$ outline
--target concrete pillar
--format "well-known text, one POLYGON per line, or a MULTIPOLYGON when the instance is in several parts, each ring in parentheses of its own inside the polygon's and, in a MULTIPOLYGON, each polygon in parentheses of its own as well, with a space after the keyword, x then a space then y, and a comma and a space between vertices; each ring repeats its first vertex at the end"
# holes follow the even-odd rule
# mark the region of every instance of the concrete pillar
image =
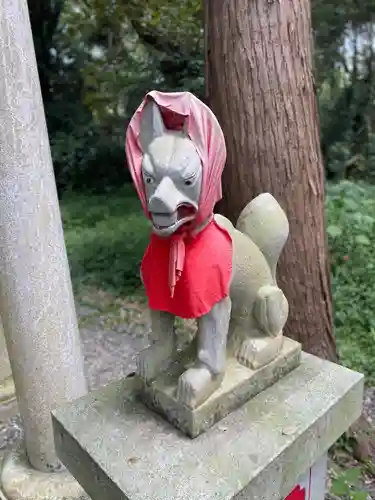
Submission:
POLYGON ((11 368, 1 321, 0 322, 0 420, 4 420, 16 413, 17 404, 16 403, 14 382, 12 376, 11 368))
POLYGON ((35 484, 31 486, 32 472, 21 473, 28 465, 20 453, 12 455, 2 470, 2 487, 8 498, 74 498, 73 488, 69 485, 67 494, 59 485, 59 474, 52 480, 59 491, 59 497, 52 494, 47 473, 63 469, 55 451, 50 410, 83 395, 87 392, 75 309, 54 177, 27 4, 27 0, 0 0, 0 311, 17 394, 19 409, 24 421, 26 453, 30 464, 39 472, 35 484), (45 487, 50 493, 36 494, 42 476, 46 482, 45 487))

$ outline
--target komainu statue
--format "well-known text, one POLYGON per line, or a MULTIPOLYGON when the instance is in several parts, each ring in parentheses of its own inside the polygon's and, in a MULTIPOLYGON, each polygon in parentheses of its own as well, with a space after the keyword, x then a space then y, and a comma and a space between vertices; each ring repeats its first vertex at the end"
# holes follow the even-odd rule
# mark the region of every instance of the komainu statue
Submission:
POLYGON ((225 217, 213 213, 215 204, 221 199, 221 177, 226 158, 226 147, 222 130, 212 111, 197 98, 189 92, 167 93, 153 91, 148 93, 130 121, 126 138, 126 149, 129 168, 145 213, 152 223, 150 242, 142 261, 141 274, 151 312, 152 328, 152 345, 140 353, 137 364, 137 374, 146 385, 151 385, 176 357, 175 317, 196 318, 198 327, 194 357, 176 382, 176 399, 185 407, 193 409, 205 402, 223 383, 228 357, 235 358, 239 364, 255 371, 268 364, 278 356, 283 346, 282 331, 288 316, 288 302, 276 281, 277 262, 288 237, 289 227, 287 218, 277 201, 268 193, 260 194, 244 208, 235 226, 225 217))

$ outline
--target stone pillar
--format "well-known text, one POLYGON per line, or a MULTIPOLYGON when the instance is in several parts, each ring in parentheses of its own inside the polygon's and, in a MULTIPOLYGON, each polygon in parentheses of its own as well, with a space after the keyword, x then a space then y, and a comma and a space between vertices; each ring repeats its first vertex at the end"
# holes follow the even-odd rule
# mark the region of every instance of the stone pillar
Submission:
POLYGON ((62 483, 72 481, 66 472, 51 474, 45 473, 63 470, 56 454, 52 429, 51 410, 64 403, 84 395, 87 391, 76 315, 52 164, 27 4, 27 0, 0 0, 0 307, 0 311, 17 394, 19 408, 24 424, 27 461, 24 454, 18 450, 5 461, 1 476, 3 492, 11 499, 36 498, 76 498, 78 487, 70 484, 64 489, 62 483), (33 469, 29 465, 36 469, 33 482, 33 469))
POLYGON ((0 420, 4 420, 6 419, 16 412, 16 403, 14 382, 12 377, 12 373, 2 326, 1 321, 0 322, 0 420))

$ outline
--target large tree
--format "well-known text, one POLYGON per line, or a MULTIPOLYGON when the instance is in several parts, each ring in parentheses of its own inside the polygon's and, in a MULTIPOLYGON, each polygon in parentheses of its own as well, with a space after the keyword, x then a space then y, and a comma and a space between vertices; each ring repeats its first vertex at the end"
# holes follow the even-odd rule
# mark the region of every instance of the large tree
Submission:
POLYGON ((223 200, 219 209, 234 222, 249 200, 262 192, 267 191, 274 195, 286 212, 290 223, 290 237, 279 264, 279 282, 290 302, 290 315, 285 334, 302 342, 304 350, 331 360, 337 361, 335 341, 333 334, 331 293, 324 219, 324 172, 320 147, 317 101, 313 75, 312 50, 312 36, 309 0, 229 0, 225 1, 205 0, 206 46, 206 91, 210 105, 220 121, 226 137, 228 153, 227 163, 223 178, 223 200))

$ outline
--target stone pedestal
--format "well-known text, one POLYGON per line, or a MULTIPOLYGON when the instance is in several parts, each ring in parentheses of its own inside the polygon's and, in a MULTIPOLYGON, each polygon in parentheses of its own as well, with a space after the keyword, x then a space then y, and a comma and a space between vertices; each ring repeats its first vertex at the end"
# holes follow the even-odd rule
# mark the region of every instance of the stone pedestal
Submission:
POLYGON ((149 410, 137 399, 137 379, 127 379, 109 385, 55 411, 53 418, 56 448, 59 457, 93 500, 140 500, 146 498, 157 500, 173 499, 180 500, 227 500, 231 498, 239 500, 251 499, 276 500, 285 497, 292 491, 301 475, 307 471, 349 427, 360 416, 363 396, 363 375, 307 354, 302 354, 301 365, 195 439, 188 438, 166 421, 149 410))

